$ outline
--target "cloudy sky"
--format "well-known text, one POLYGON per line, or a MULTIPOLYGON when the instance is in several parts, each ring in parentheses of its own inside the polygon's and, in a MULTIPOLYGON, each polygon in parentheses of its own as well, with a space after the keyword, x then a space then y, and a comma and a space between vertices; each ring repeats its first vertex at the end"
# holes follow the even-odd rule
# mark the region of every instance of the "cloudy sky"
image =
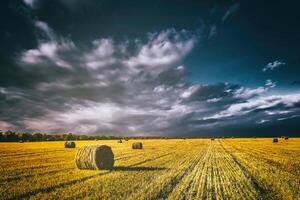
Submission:
POLYGON ((294 1, 276 1, 271 4, 260 1, 209 1, 175 0, 132 1, 114 0, 9 0, 0 2, 0 130, 39 131, 51 133, 105 134, 130 135, 221 136, 251 136, 300 135, 300 57, 299 53, 300 35, 300 20, 299 4, 294 1))

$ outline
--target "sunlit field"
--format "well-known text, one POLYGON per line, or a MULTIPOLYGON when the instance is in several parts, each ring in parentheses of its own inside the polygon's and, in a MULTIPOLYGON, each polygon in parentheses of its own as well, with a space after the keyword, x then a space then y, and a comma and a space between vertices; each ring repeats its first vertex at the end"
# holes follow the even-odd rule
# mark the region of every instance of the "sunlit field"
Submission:
POLYGON ((124 141, 120 144, 116 141, 76 141, 76 149, 64 149, 64 142, 46 142, 0 143, 0 199, 20 199, 24 198, 41 199, 60 199, 64 198, 75 199, 85 198, 94 199, 227 199, 300 199, 300 139, 291 138, 287 140, 279 139, 279 143, 273 143, 271 138, 259 139, 217 139, 213 141, 209 139, 181 139, 137 140, 143 143, 143 149, 134 150, 130 147, 134 140, 124 141), (104 144, 111 146, 115 157, 115 167, 111 170, 80 170, 75 167, 74 160, 77 149, 83 145, 104 144))

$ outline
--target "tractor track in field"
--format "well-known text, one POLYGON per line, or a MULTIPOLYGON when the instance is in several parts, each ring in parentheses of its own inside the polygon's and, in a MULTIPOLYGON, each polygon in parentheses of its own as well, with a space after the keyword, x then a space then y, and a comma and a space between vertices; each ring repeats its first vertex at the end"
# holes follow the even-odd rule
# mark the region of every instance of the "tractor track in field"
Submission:
POLYGON ((201 161, 200 157, 207 155, 207 154, 209 151, 208 147, 205 152, 206 153, 200 154, 203 155, 198 157, 200 158, 195 159, 194 163, 188 167, 181 173, 176 176, 171 178, 172 179, 165 184, 165 185, 160 191, 150 198, 152 200, 162 199, 166 199, 172 192, 177 185, 180 184, 181 181, 194 170, 201 161))
POLYGON ((220 145, 227 154, 231 156, 231 157, 235 163, 241 170, 245 176, 246 177, 248 178, 253 186, 256 190, 258 194, 258 195, 257 199, 266 200, 264 199, 269 199, 278 200, 274 197, 277 196, 273 194, 273 191, 271 191, 262 186, 260 182, 255 178, 247 168, 247 167, 242 164, 235 155, 234 155, 226 149, 222 143, 221 141, 220 144, 220 145))
MULTIPOLYGON (((247 153, 247 155, 252 155, 250 156, 256 158, 256 159, 266 163, 280 170, 295 176, 299 176, 300 174, 300 170, 298 171, 293 171, 287 170, 286 166, 278 161, 274 161, 273 159, 269 158, 268 158, 263 154, 264 152, 263 150, 259 150, 250 148, 246 148, 248 150, 243 152, 247 153), (250 151, 251 153, 251 154, 249 153, 250 151)), ((231 145, 231 147, 237 151, 241 152, 243 150, 238 149, 235 147, 231 145)), ((272 157, 270 154, 269 157, 272 157)))
POLYGON ((258 183, 240 163, 237 163, 237 160, 233 158, 231 154, 223 148, 219 142, 212 142, 208 150, 205 155, 201 157, 199 162, 192 166, 181 178, 178 182, 178 186, 175 190, 174 187, 171 192, 161 192, 165 195, 158 196, 154 196, 163 199, 167 198, 172 199, 215 199, 218 197, 222 199, 232 199, 235 195, 240 199, 260 199, 258 197, 262 197, 265 192, 258 183), (175 193, 171 193, 173 189, 175 193), (170 194, 172 196, 166 196, 170 194))
MULTIPOLYGON (((210 161, 212 157, 212 144, 210 144, 210 146, 207 150, 207 151, 198 163, 197 165, 189 175, 191 179, 186 182, 188 182, 187 185, 182 192, 183 196, 180 197, 184 199, 188 198, 188 199, 192 198, 196 198, 197 195, 200 187, 197 186, 201 186, 199 185, 196 186, 195 181, 196 174, 199 172, 206 172, 204 171, 208 170, 208 164, 210 161)), ((197 178, 201 179, 201 177, 205 176, 201 185, 202 187, 205 188, 207 187, 208 179, 209 176, 207 174, 203 173, 197 178)), ((214 193, 214 191, 211 192, 214 193)))

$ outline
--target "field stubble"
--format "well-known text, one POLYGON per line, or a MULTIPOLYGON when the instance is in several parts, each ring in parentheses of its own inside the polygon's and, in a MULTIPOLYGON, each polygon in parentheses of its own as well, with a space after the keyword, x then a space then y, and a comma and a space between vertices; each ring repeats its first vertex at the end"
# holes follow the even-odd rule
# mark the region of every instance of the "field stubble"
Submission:
POLYGON ((69 198, 74 199, 89 197, 91 199, 218 199, 300 199, 300 139, 293 138, 286 141, 280 139, 279 143, 273 144, 271 139, 234 139, 218 139, 214 141, 206 139, 143 140, 144 150, 131 150, 133 140, 120 143, 116 141, 77 141, 75 149, 64 149, 64 142, 14 143, 0 143, 0 199, 18 199, 22 198, 45 199, 69 198), (92 144, 105 144, 111 146, 115 156, 115 166, 113 170, 77 170, 73 161, 78 147, 92 144))

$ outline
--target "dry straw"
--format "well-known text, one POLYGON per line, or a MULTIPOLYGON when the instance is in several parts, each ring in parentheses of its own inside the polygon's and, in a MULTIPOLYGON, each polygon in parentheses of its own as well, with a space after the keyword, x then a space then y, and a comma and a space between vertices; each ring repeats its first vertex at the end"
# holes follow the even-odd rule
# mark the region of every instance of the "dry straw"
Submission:
POLYGON ((66 143, 65 141, 65 148, 75 148, 76 146, 75 142, 71 141, 67 141, 66 143))
POLYGON ((132 149, 142 149, 143 147, 142 143, 141 142, 137 142, 132 144, 132 149))
POLYGON ((114 155, 110 147, 106 145, 92 145, 88 146, 84 146, 80 148, 77 152, 75 159, 75 161, 77 168, 82 169, 98 170, 101 169, 109 169, 113 168, 114 164, 114 155))
POLYGON ((273 138, 273 143, 278 143, 278 138, 273 138))

